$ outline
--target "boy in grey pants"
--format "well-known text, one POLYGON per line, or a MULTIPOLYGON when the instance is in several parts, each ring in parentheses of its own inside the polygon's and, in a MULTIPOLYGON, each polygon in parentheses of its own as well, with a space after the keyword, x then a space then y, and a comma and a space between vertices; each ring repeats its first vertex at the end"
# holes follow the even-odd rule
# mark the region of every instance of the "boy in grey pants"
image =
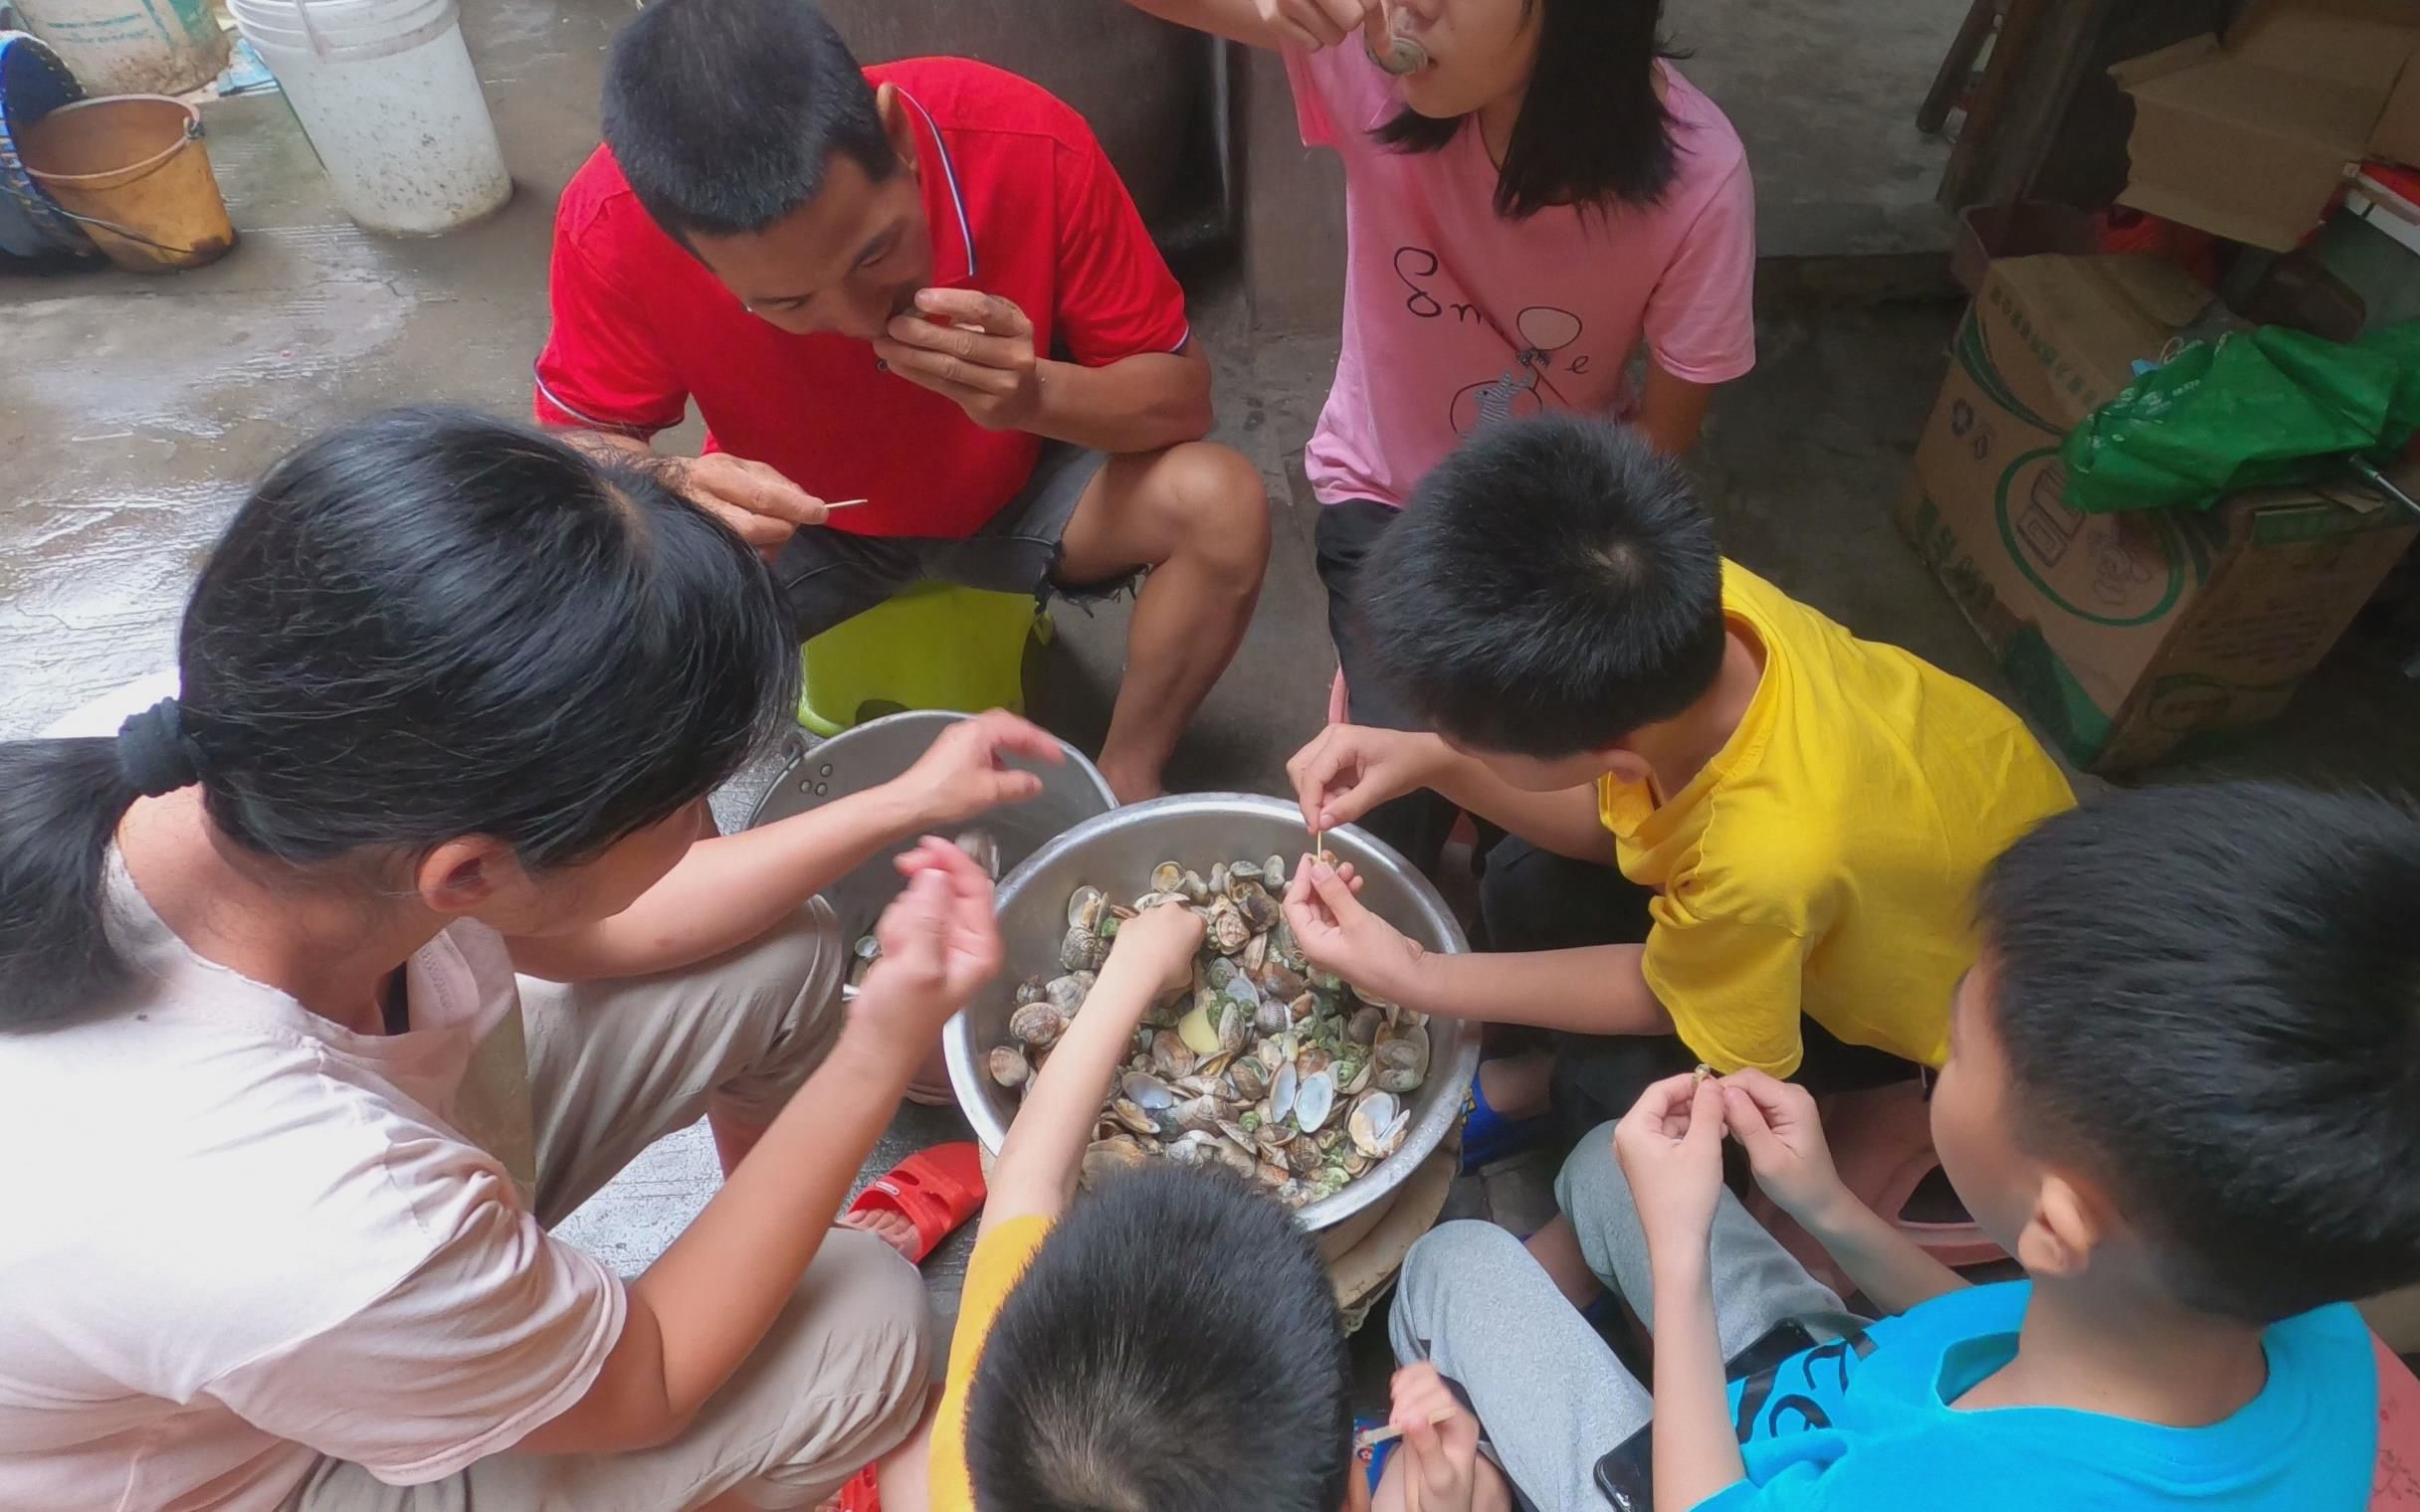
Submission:
MULTIPOLYGON (((1607 1507, 1593 1477, 1597 1461, 1649 1425, 1652 1402, 1648 1393, 1512 1233, 1486 1222, 1465 1221, 1442 1226, 1422 1238, 1407 1255, 1389 1325, 1393 1347, 1401 1363, 1431 1362, 1477 1404, 1491 1457, 1526 1503, 1549 1512, 1607 1507)), ((1712 1232, 1711 1273, 1723 1359, 1735 1360, 1784 1322, 1803 1321, 1818 1339, 1836 1335, 1849 1321, 1837 1296, 1809 1273, 1724 1191, 1719 1198, 1712 1232)), ((1647 1242, 1606 1123, 1583 1139, 1555 1183, 1558 1208, 1572 1221, 1590 1270, 1644 1318, 1653 1313, 1647 1242)))

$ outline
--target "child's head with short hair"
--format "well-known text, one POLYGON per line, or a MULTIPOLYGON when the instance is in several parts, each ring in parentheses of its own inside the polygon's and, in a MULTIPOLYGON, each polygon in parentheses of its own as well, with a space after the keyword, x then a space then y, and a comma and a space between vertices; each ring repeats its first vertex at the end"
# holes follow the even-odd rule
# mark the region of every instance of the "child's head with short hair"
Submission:
POLYGON ((1557 414, 1494 426, 1464 443, 1428 475, 1359 568, 1361 606, 1376 670, 1435 731, 1520 786, 1548 790, 1590 782, 1608 767, 1600 758, 1642 727, 1681 715, 1714 686, 1723 659, 1722 562, 1713 528, 1679 468, 1628 427, 1557 414))
POLYGON ((1980 889, 1981 958, 1957 993, 1949 1058, 1933 1098, 1933 1139, 1946 1172, 1982 1226, 2032 1270, 2231 1323, 2264 1325, 2328 1302, 2361 1298, 2420 1279, 2420 934, 2409 913, 2420 892, 2420 820, 2380 799, 2245 782, 2118 793, 2047 822, 1998 860, 1980 889))
POLYGON ((968 1468, 977 1506, 1007 1512, 1337 1512, 1353 1462, 1343 1322, 1315 1243, 1277 1203, 1225 1174, 1158 1166, 1124 1176, 1075 1204, 1043 1243, 986 1338, 969 1399, 966 1431, 968 1468))

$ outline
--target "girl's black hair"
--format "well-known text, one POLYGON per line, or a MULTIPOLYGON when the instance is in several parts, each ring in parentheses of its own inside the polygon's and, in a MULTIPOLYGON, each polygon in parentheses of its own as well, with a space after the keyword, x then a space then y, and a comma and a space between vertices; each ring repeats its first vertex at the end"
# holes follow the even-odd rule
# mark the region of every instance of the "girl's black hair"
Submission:
MULTIPOLYGON (((734 533, 640 471, 603 466, 553 439, 465 410, 421 409, 388 412, 324 435, 281 461, 239 510, 202 570, 181 622, 177 729, 214 827, 241 851, 300 867, 376 850, 411 855, 465 834, 496 838, 532 868, 576 863, 671 816, 726 779, 770 736, 794 704, 797 654, 767 571, 734 533)), ((111 740, 0 743, 0 1032, 55 1026, 101 1008, 127 973, 104 928, 103 864, 118 824, 142 788, 111 740)))
MULTIPOLYGON (((1499 171, 1494 207, 1505 220, 1521 220, 1558 204, 1601 209, 1609 203, 1642 208, 1660 203, 1677 176, 1680 147, 1674 140, 1673 117, 1654 85, 1660 60, 1685 56, 1665 46, 1659 35, 1662 0, 1522 0, 1524 17, 1543 5, 1534 68, 1499 171)), ((1375 129, 1376 140, 1397 152, 1426 153, 1443 150, 1466 126, 1476 130, 1476 117, 1428 118, 1406 107, 1375 129)))

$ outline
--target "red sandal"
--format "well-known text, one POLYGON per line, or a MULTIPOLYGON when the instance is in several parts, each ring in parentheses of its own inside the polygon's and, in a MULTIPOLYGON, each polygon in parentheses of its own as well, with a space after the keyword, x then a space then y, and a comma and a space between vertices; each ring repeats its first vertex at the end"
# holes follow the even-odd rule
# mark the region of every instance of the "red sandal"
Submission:
POLYGON ((868 1464, 845 1484, 832 1500, 824 1503, 818 1512, 880 1512, 876 1465, 868 1464))
POLYGON ((978 1147, 968 1140, 938 1145, 913 1154, 868 1186, 852 1203, 848 1212, 894 1213, 908 1219, 913 1226, 919 1242, 910 1258, 918 1263, 982 1207, 986 1193, 978 1147))

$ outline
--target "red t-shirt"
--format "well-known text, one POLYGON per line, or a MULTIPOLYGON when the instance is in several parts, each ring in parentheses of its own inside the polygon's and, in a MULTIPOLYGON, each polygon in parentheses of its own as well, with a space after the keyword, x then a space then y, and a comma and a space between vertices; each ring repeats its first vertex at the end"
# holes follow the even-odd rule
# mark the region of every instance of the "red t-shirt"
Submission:
MULTIPOLYGON (((716 449, 768 464, 817 496, 872 501, 832 517, 834 527, 874 535, 970 535, 1024 487, 1043 443, 1028 433, 985 431, 947 399, 879 369, 868 341, 831 334, 792 335, 756 317, 645 213, 606 147, 600 147, 567 185, 558 207, 551 271, 552 333, 536 364, 534 407, 539 422, 649 435, 678 423, 694 397, 716 449)), ((893 83, 906 98, 921 141, 921 185, 933 240, 936 283, 1011 299, 1034 323, 1038 351, 1097 368, 1137 354, 1179 350, 1189 335, 1181 288, 1152 245, 1131 200, 1094 135, 1071 107, 1029 82, 973 61, 933 57, 866 69, 870 84, 893 83)))

